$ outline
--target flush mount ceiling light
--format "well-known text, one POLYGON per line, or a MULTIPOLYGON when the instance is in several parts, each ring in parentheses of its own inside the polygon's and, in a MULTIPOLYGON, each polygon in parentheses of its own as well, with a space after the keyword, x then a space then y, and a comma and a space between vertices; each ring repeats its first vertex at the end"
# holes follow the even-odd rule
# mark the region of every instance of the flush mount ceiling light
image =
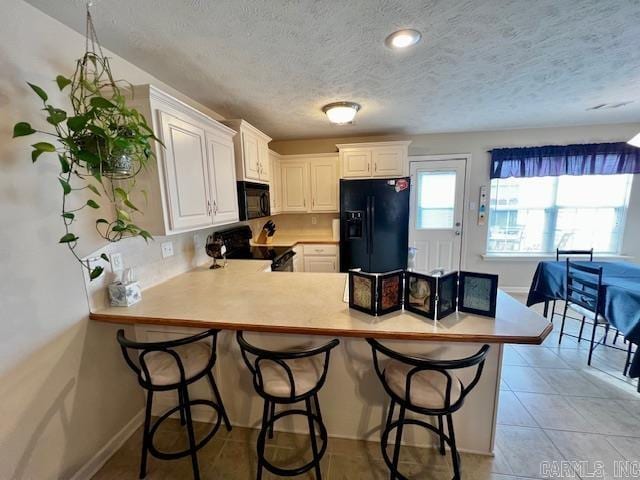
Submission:
POLYGON ((396 49, 402 49, 407 48, 416 44, 421 40, 421 34, 419 31, 411 29, 403 29, 395 32, 391 34, 385 39, 385 43, 389 48, 396 49))
POLYGON ((330 122, 339 125, 352 124, 356 114, 361 108, 359 104, 352 102, 335 102, 324 106, 322 110, 327 116, 330 122))

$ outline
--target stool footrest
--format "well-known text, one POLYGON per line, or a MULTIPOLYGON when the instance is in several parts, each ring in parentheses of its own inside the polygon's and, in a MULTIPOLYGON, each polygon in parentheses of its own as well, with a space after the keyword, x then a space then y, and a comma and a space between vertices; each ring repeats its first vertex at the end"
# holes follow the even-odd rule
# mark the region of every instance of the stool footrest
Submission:
POLYGON ((172 408, 159 417, 150 429, 149 434, 149 452, 155 457, 164 460, 170 460, 185 457, 191 455, 193 451, 197 451, 207 444, 210 439, 215 435, 221 425, 222 411, 221 407, 212 401, 203 399, 190 400, 186 405, 178 405, 172 408), (183 408, 190 408, 195 405, 203 405, 212 408, 216 413, 216 421, 212 429, 203 439, 198 442, 193 450, 189 448, 178 452, 163 452, 158 450, 154 445, 153 438, 161 424, 173 414, 183 408))
MULTIPOLYGON (((451 440, 444 432, 433 425, 423 421, 415 419, 406 419, 402 421, 403 425, 416 425, 427 429, 433 432, 448 445, 452 453, 457 456, 459 464, 460 460, 459 452, 453 450, 451 440)), ((389 469, 393 472, 393 461, 389 458, 387 450, 388 440, 390 433, 400 425, 401 421, 397 420, 390 424, 388 428, 384 430, 381 439, 381 447, 383 458, 389 469)), ((396 477, 401 480, 410 480, 399 472, 396 472, 396 477)), ((455 475, 452 479, 455 480, 455 475)))
POLYGON ((264 468, 276 475, 283 476, 296 476, 306 472, 318 465, 327 449, 328 437, 327 430, 319 416, 301 409, 285 410, 277 414, 265 422, 264 428, 260 431, 257 442, 258 448, 258 455, 262 457, 261 461, 264 468), (322 441, 322 445, 318 453, 317 459, 313 459, 309 462, 299 467, 290 469, 284 469, 276 466, 267 461, 264 456, 266 437, 269 431, 276 421, 288 416, 299 415, 311 418, 315 425, 319 427, 318 433, 322 441))

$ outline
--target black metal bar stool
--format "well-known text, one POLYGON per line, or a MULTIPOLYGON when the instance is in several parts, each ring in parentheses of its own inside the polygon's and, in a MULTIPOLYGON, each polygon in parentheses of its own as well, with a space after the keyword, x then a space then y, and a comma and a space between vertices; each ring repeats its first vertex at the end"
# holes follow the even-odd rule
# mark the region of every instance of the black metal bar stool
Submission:
POLYGON ((212 373, 216 358, 216 345, 218 330, 209 330, 196 335, 181 339, 161 342, 135 342, 125 338, 124 330, 120 329, 116 335, 127 363, 137 375, 140 385, 147 390, 147 395, 140 472, 140 479, 145 478, 148 452, 158 459, 171 460, 191 455, 193 471, 195 480, 200 479, 197 455, 197 451, 205 445, 212 438, 219 428, 222 419, 230 432, 231 427, 212 373), (179 410, 181 425, 186 425, 189 443, 189 448, 178 452, 161 452, 154 446, 153 437, 162 422, 179 410), (211 430, 203 439, 196 443, 190 407, 195 405, 203 405, 212 408, 217 414, 216 421, 211 430), (154 392, 176 390, 178 394, 178 405, 163 414, 152 424, 152 406, 154 392), (188 386, 207 376, 216 401, 202 399, 190 400, 188 386), (132 350, 138 352, 136 363, 128 353, 132 350))
POLYGON ((450 447, 454 473, 453 480, 460 480, 460 458, 457 450, 452 415, 456 411, 462 407, 465 398, 478 382, 481 376, 489 345, 485 345, 475 354, 467 358, 451 360, 440 360, 407 356, 390 349, 373 339, 366 339, 372 348, 375 369, 384 388, 391 398, 386 424, 381 437, 381 446, 383 457, 390 470, 390 479, 408 480, 398 470, 403 429, 405 425, 415 425, 423 427, 438 435, 440 442, 440 454, 445 455, 445 444, 450 447), (467 368, 477 366, 473 380, 466 386, 451 370, 467 368), (422 415, 438 417, 438 427, 417 419, 406 419, 406 409, 422 415), (397 429, 393 455, 390 459, 387 450, 389 436, 393 429, 397 429), (383 369, 380 364, 379 353, 389 358, 383 369), (398 419, 393 422, 393 416, 396 404, 400 406, 398 419), (446 419, 448 434, 446 434, 442 419, 446 419))
POLYGON ((271 351, 256 347, 246 341, 242 331, 237 331, 237 338, 245 363, 253 375, 253 381, 256 392, 265 400, 261 428, 257 442, 258 467, 256 479, 261 480, 263 468, 279 476, 296 476, 315 468, 316 479, 321 480, 320 462, 327 448, 327 432, 323 422, 317 394, 325 382, 329 363, 330 351, 339 344, 339 340, 335 339, 322 346, 306 350, 290 351, 271 351), (289 469, 282 469, 268 462, 265 457, 265 445, 267 433, 272 439, 274 425, 278 420, 291 415, 302 415, 307 418, 313 457, 311 461, 300 467, 289 469), (288 405, 304 401, 305 409, 288 409, 276 414, 274 407, 278 404, 288 405), (322 445, 318 448, 315 428, 317 424, 322 445))

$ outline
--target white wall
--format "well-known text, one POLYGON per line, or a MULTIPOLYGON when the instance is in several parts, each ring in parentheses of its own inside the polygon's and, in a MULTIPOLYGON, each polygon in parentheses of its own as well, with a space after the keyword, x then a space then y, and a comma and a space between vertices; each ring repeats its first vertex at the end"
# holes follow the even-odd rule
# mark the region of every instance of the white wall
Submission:
MULTIPOLYGON (((489 186, 489 156, 488 151, 495 147, 537 146, 537 145, 609 142, 625 141, 640 131, 640 123, 634 124, 602 125, 537 129, 526 129, 464 133, 415 135, 401 138, 413 140, 408 151, 410 155, 463 154, 472 154, 471 163, 468 167, 469 185, 468 198, 477 203, 481 184, 489 186)), ((486 250, 487 226, 477 226, 476 212, 468 212, 468 201, 465 206, 465 239, 468 252, 463 260, 463 267, 472 270, 499 273, 501 287, 516 288, 521 289, 529 286, 537 261, 486 261, 480 257, 486 250)), ((282 154, 323 153, 336 152, 336 143, 390 140, 401 139, 397 137, 354 137, 344 138, 301 140, 271 142, 270 148, 282 154)), ((630 255, 637 261, 640 257, 640 245, 637 240, 640 236, 640 179, 637 174, 633 184, 623 244, 623 253, 630 255)))
MULTIPOLYGON (((56 93, 55 75, 73 73, 75 61, 83 52, 85 38, 20 0, 1 0, 0 15, 3 20, 0 36, 0 261, 2 273, 0 288, 0 479, 68 479, 142 408, 142 393, 133 375, 125 366, 115 342, 116 326, 87 321, 88 307, 81 270, 65 247, 56 243, 64 231, 59 217, 61 193, 56 177, 58 170, 57 159, 41 157, 37 164, 31 165, 29 151, 35 137, 11 140, 12 126, 17 121, 28 121, 43 127, 40 102, 25 82, 37 83, 49 92, 53 103, 64 105, 64 97, 56 93)), ((117 56, 111 55, 113 69, 117 77, 136 83, 152 83, 192 104, 169 87, 117 56)), ((170 271, 190 268, 193 255, 184 254, 191 248, 186 236, 176 239, 177 250, 170 271)), ((95 234, 90 220, 79 225, 83 255, 103 245, 95 234)), ((146 254, 159 270, 159 243, 154 243, 146 254)), ((125 252, 137 252, 138 246, 121 245, 125 252)), ((85 14, 79 4, 78 15, 85 14)), ((216 118, 217 114, 200 107, 216 118)), ((136 265, 137 259, 128 257, 136 265)))

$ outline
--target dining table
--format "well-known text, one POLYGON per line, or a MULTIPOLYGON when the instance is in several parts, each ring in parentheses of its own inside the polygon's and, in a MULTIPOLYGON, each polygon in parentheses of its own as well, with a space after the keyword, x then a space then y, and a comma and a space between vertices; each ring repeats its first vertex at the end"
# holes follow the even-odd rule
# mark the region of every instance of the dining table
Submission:
MULTIPOLYGON (((599 313, 629 341, 636 345, 640 345, 640 265, 622 261, 572 261, 574 264, 602 268, 601 300, 599 313)), ((532 281, 527 300, 527 306, 545 302, 544 315, 548 315, 548 306, 550 301, 565 299, 567 284, 567 261, 541 261, 538 265, 532 281)), ((633 378, 640 377, 640 349, 637 349, 633 357, 629 374, 633 378)))

